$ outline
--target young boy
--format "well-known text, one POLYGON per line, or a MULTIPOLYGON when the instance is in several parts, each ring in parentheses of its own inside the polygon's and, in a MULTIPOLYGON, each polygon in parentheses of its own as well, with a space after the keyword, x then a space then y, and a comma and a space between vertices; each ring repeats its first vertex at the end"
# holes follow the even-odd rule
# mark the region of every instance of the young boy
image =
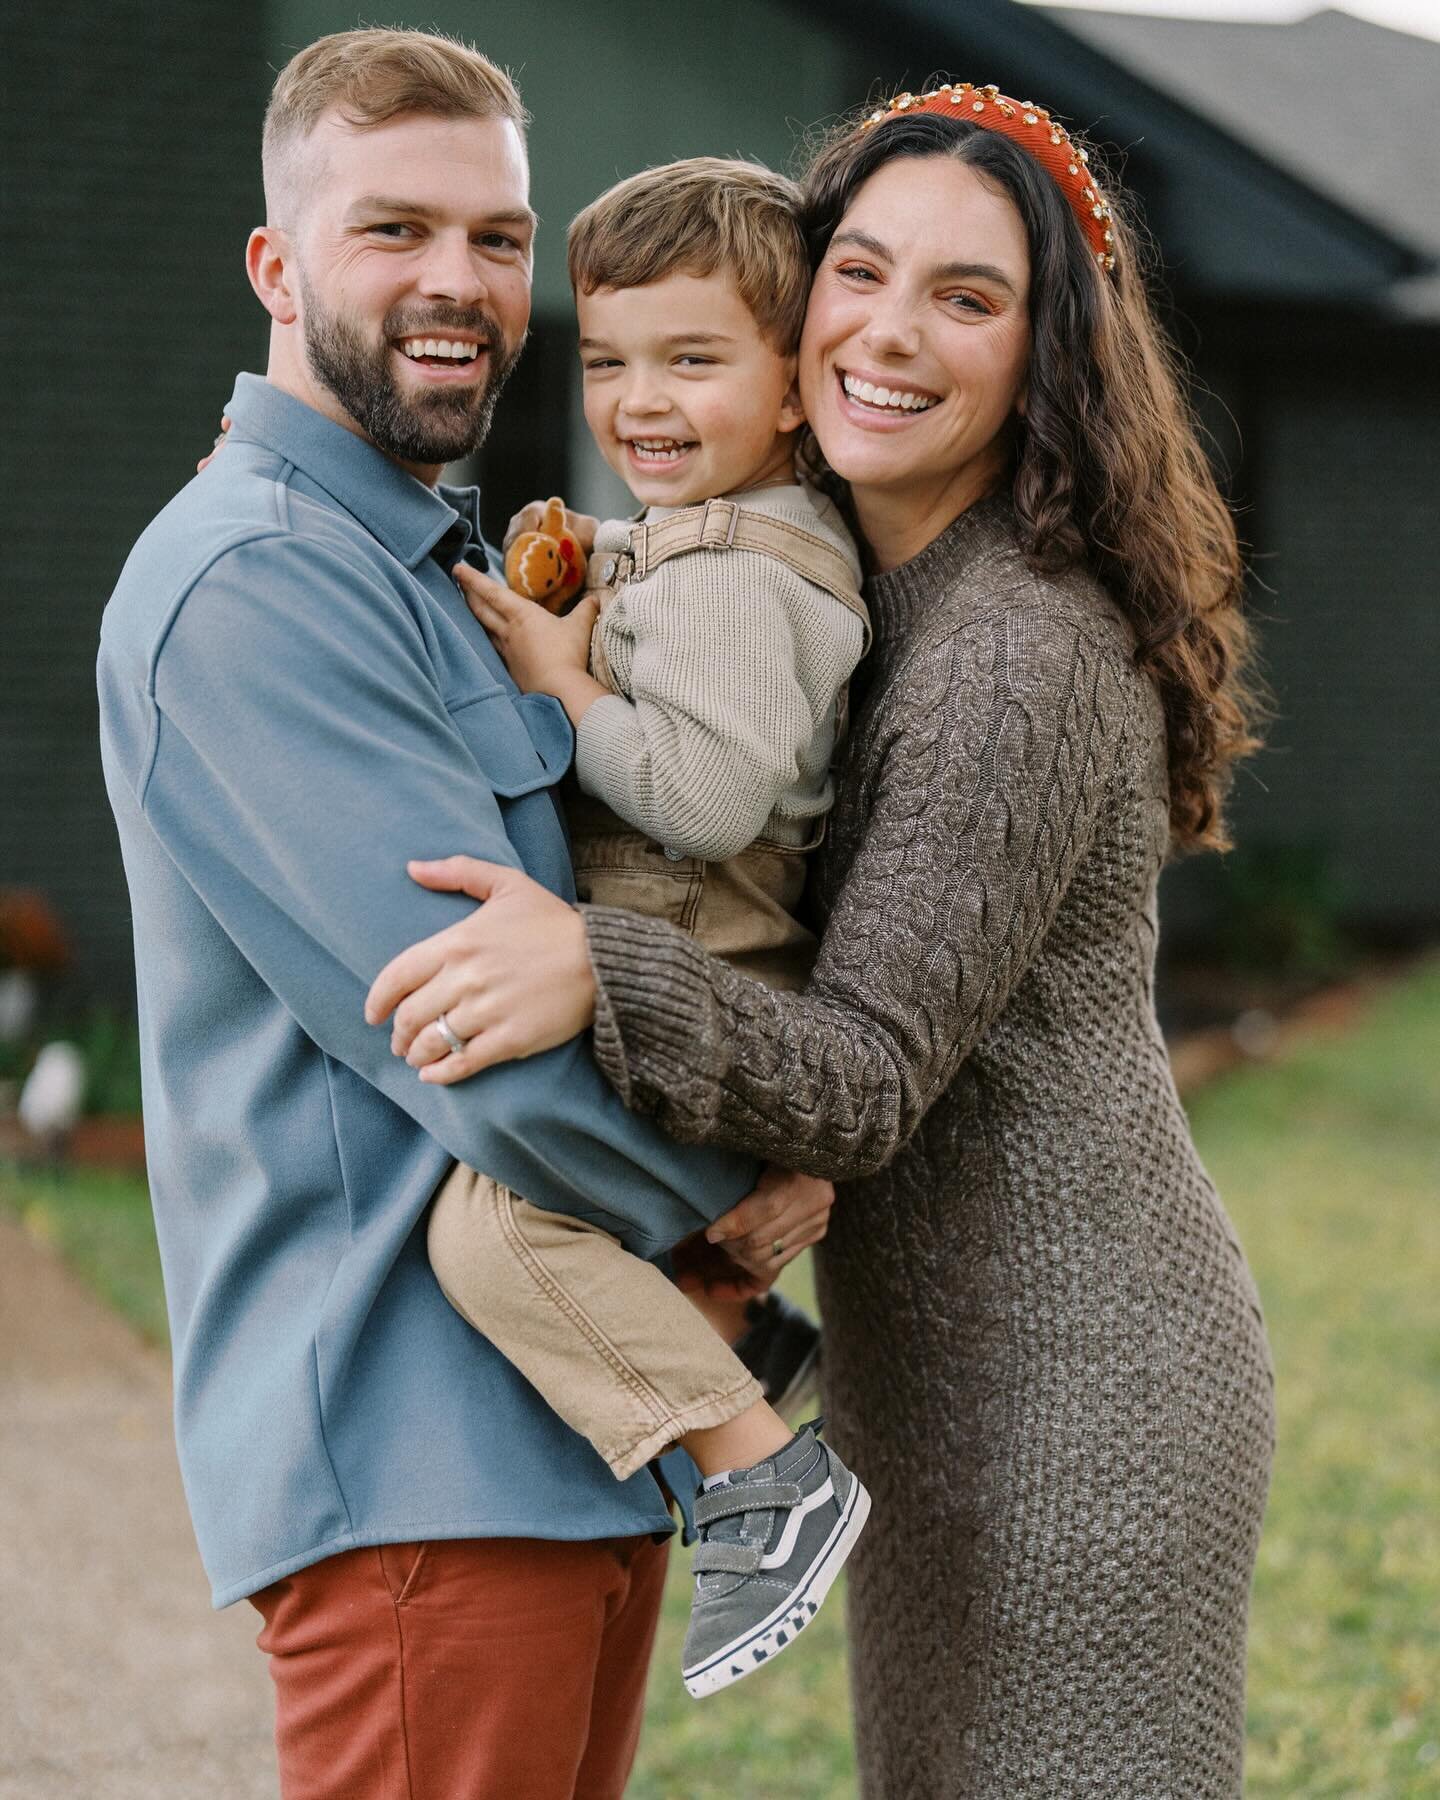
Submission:
MULTIPOLYGON (((572 223, 568 259, 578 307, 586 420, 603 455, 646 508, 639 523, 602 524, 595 537, 589 602, 559 619, 462 566, 456 576, 522 689, 557 697, 575 726, 578 787, 569 804, 579 897, 670 918, 716 952, 775 986, 801 985, 815 944, 793 914, 833 794, 829 773, 849 678, 869 639, 854 545, 833 507, 796 481, 793 446, 803 417, 795 387, 796 350, 810 279, 793 184, 745 162, 697 159, 645 172, 612 188, 572 223)), ((591 1223, 538 1209, 479 1173, 459 1166, 440 1193, 430 1223, 431 1260, 445 1293, 624 1478, 679 1441, 707 1479, 697 1506, 696 1594, 682 1662, 687 1689, 697 1697, 729 1684, 786 1646, 814 1614, 865 1522, 869 1496, 811 1426, 792 1436, 743 1363, 661 1273, 591 1223)))

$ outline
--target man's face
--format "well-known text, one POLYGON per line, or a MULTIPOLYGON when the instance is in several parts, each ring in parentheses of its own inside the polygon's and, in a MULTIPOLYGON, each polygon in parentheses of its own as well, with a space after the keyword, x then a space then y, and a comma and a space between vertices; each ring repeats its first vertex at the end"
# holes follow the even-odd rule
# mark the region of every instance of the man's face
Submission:
POLYGON ((346 417, 383 452, 414 468, 435 468, 473 451, 486 436, 497 395, 523 344, 530 308, 534 218, 528 206, 528 167, 521 137, 510 120, 450 120, 409 114, 376 128, 356 130, 329 114, 306 143, 308 196, 293 235, 298 264, 299 320, 310 376, 346 417))

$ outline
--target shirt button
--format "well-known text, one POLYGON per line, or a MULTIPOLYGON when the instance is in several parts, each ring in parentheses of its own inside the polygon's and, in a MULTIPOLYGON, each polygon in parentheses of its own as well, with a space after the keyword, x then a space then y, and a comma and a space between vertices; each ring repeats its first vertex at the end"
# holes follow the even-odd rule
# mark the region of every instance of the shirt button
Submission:
POLYGON ((666 846, 663 852, 665 857, 670 860, 678 862, 685 859, 685 852, 666 846))

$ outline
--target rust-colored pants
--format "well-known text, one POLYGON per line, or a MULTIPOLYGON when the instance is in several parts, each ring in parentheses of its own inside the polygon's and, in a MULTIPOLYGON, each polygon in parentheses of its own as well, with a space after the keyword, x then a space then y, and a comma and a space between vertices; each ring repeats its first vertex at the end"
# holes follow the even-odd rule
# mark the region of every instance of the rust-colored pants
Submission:
POLYGON ((345 1552, 301 1570, 251 1597, 265 1622, 256 1642, 268 1655, 276 1690, 276 1737, 283 1800, 620 1800, 638 1747, 647 1675, 669 1548, 643 1537, 590 1542, 478 1539, 388 1545, 345 1552))

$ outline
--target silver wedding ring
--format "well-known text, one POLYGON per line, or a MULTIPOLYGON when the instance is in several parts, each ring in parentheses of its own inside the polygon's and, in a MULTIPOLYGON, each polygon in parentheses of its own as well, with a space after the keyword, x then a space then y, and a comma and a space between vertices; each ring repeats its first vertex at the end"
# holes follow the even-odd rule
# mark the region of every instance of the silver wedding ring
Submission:
POLYGON ((461 1040, 450 1026, 444 1011, 434 1020, 434 1026, 453 1054, 462 1054, 466 1047, 465 1041, 461 1040))

